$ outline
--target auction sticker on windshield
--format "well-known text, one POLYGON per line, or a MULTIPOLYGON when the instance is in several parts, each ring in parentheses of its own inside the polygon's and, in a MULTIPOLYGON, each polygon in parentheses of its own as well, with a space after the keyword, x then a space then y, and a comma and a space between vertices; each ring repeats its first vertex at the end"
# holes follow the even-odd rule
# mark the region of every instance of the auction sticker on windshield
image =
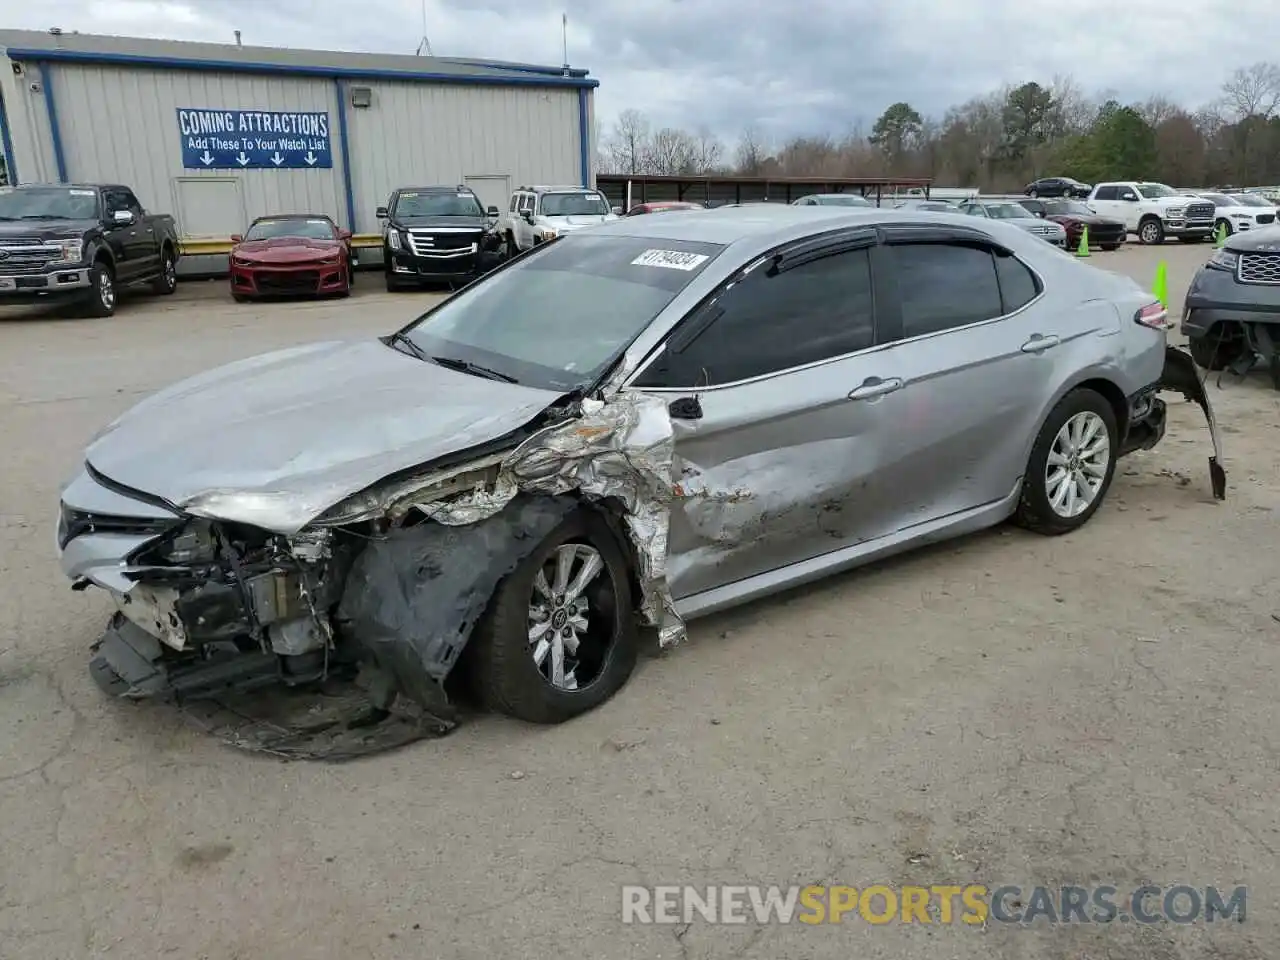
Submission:
POLYGON ((638 265, 686 271, 693 271, 709 259, 706 255, 686 252, 656 249, 648 249, 631 261, 632 265, 638 265))

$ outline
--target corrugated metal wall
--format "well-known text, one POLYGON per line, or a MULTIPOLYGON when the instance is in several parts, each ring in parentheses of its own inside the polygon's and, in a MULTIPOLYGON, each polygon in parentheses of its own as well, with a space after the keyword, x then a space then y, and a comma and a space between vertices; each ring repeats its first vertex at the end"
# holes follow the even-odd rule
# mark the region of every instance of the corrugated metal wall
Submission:
POLYGON ((279 170, 184 170, 176 110, 183 108, 259 109, 289 111, 329 111, 332 126, 336 127, 336 96, 333 81, 308 78, 58 64, 55 83, 59 124, 69 180, 118 182, 130 185, 147 208, 179 214, 176 178, 238 178, 246 217, 283 212, 323 212, 342 222, 346 220, 340 157, 336 148, 333 169, 279 170))
POLYGON ((530 87, 475 87, 406 83, 349 81, 348 86, 369 86, 373 94, 370 108, 348 108, 347 115, 358 233, 378 230, 375 211, 398 185, 462 184, 467 177, 507 176, 512 187, 534 183, 581 184, 578 90, 530 87))
MULTIPOLYGON (((288 76, 165 69, 129 65, 27 64, 25 78, 10 75, 0 77, 22 182, 56 181, 58 174, 44 95, 28 86, 44 72, 52 73, 60 132, 68 180, 128 183, 148 209, 182 215, 182 179, 238 180, 237 196, 245 219, 280 212, 324 212, 359 234, 379 231, 375 212, 397 186, 464 183, 469 178, 506 178, 511 187, 535 183, 579 184, 582 180, 579 93, 576 89, 526 86, 474 86, 375 80, 371 81, 288 76), (277 170, 200 170, 184 168, 177 119, 178 108, 261 109, 275 111, 329 111, 333 169, 277 170), (348 224, 338 117, 340 89, 345 99, 355 223, 348 224), (353 85, 372 89, 371 107, 353 108, 348 98, 353 85)), ((178 223, 188 235, 205 235, 178 223)))

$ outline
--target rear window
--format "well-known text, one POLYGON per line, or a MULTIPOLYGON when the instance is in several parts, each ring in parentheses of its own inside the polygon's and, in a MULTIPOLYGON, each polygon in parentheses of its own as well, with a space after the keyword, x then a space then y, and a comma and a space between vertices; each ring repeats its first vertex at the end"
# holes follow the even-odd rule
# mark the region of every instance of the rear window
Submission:
POLYGON ((472 286, 425 315, 406 332, 427 355, 439 354, 480 364, 530 386, 566 392, 592 382, 612 364, 649 323, 723 251, 723 245, 677 240, 594 235, 588 231, 558 239, 472 286))

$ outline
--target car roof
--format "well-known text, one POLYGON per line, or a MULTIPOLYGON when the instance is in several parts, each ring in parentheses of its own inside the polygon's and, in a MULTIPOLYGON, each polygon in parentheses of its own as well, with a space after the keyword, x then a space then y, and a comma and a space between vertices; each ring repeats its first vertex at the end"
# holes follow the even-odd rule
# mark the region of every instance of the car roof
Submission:
POLYGON ((255 218, 252 222, 255 223, 268 220, 288 220, 292 219, 323 220, 334 223, 333 219, 327 215, 319 213, 282 213, 263 215, 255 218))
POLYGON ((442 194, 465 193, 475 194, 471 188, 460 185, 453 186, 436 184, 428 186, 408 186, 396 188, 395 193, 411 192, 418 193, 438 193, 442 194))
POLYGON ((600 192, 594 188, 578 185, 535 185, 519 187, 515 192, 531 192, 535 193, 554 192, 600 192))

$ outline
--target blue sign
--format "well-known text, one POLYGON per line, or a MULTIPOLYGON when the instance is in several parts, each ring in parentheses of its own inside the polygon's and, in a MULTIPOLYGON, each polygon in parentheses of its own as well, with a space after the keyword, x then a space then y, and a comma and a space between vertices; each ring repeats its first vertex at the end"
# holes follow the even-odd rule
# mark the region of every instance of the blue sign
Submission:
POLYGON ((325 112, 306 112, 178 108, 177 116, 182 145, 183 167, 189 169, 329 169, 333 166, 330 133, 329 114, 325 112))

